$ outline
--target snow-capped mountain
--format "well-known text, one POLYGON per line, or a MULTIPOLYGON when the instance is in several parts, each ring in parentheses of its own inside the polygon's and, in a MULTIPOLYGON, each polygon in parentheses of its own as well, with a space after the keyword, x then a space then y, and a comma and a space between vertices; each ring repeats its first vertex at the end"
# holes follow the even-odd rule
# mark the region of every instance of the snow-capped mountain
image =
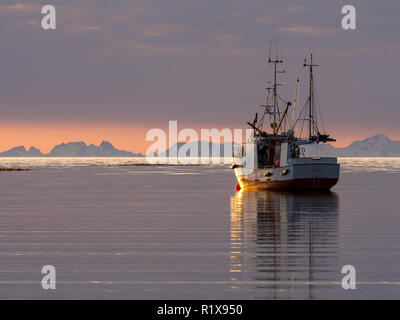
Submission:
POLYGON ((400 141, 391 140, 386 134, 379 134, 362 140, 353 141, 348 147, 340 148, 335 148, 329 144, 309 145, 305 147, 306 151, 306 155, 311 156, 315 155, 316 153, 320 156, 328 156, 351 157, 400 157, 400 141))
POLYGON ((138 152, 138 154, 122 150, 116 149, 110 142, 104 141, 98 146, 92 144, 88 145, 83 142, 76 142, 62 143, 54 147, 49 154, 43 154, 37 149, 33 147, 26 151, 25 147, 21 146, 13 148, 5 152, 0 153, 0 157, 36 157, 40 156, 51 157, 139 157, 144 156, 138 152))
MULTIPOLYGON (((304 147, 306 156, 313 156, 317 155, 322 156, 357 157, 400 157, 400 141, 391 140, 386 134, 379 134, 362 140, 353 141, 348 147, 340 148, 336 148, 329 144, 308 145, 304 147)), ((55 146, 49 154, 43 154, 39 149, 32 147, 27 151, 24 146, 16 147, 4 152, 0 153, 0 157, 94 157, 142 157, 143 155, 139 153, 134 153, 116 149, 110 142, 104 141, 98 146, 92 144, 88 145, 83 142, 75 142, 63 143, 55 146)), ((216 150, 219 148, 221 157, 223 154, 223 149, 227 150, 231 148, 224 148, 223 144, 216 144, 208 141, 208 146, 210 157, 212 154, 212 149, 216 150)), ((185 146, 186 154, 191 146, 198 147, 199 152, 201 152, 201 145, 207 146, 207 142, 201 142, 199 141, 185 146)), ((158 156, 164 157, 169 155, 171 148, 165 152, 158 156)), ((178 151, 185 144, 183 143, 177 143, 178 151)), ((233 143, 229 142, 225 145, 233 143)), ((230 154, 226 156, 230 157, 230 154)))
POLYGON ((226 157, 232 157, 232 149, 236 144, 229 142, 222 144, 205 141, 196 141, 198 142, 184 143, 180 142, 175 145, 157 156, 162 157, 169 157, 172 153, 172 149, 175 148, 178 150, 178 156, 183 156, 185 157, 190 156, 190 149, 198 150, 198 156, 200 157, 202 153, 202 147, 208 149, 209 156, 212 156, 214 152, 222 157, 224 156, 224 149, 226 153, 227 151, 226 157), (184 149, 180 148, 184 147, 184 149))

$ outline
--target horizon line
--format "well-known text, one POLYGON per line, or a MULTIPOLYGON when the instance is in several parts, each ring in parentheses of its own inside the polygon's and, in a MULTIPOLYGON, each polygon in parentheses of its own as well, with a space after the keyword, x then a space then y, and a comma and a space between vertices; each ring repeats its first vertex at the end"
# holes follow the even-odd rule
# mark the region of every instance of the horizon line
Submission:
MULTIPOLYGON (((129 152, 135 154, 144 154, 139 151, 133 151, 120 149, 116 148, 114 144, 111 142, 103 139, 97 146, 95 143, 88 143, 83 140, 75 141, 63 142, 53 145, 49 152, 45 153, 39 148, 35 147, 33 144, 28 147, 25 145, 18 145, 10 148, 3 151, 0 150, 0 154, 10 151, 17 148, 23 148, 27 152, 33 148, 39 151, 44 155, 49 155, 53 150, 56 146, 65 145, 73 143, 84 143, 87 147, 92 146, 98 147, 105 142, 111 144, 115 148, 120 151, 129 152)), ((396 141, 400 142, 400 140, 393 140, 388 134, 382 133, 377 134, 373 134, 362 139, 358 139, 354 140, 347 145, 343 147, 334 147, 337 148, 345 148, 349 147, 353 143, 359 141, 363 141, 369 138, 383 135, 392 141, 396 141)), ((207 140, 197 140, 192 142, 186 141, 177 141, 177 143, 192 143, 201 142, 207 140)), ((238 143, 234 141, 220 142, 216 142, 209 140, 208 142, 221 144, 230 143, 238 143)), ((173 146, 169 146, 162 152, 165 152, 173 146)), ((324 143, 327 144, 332 144, 330 143, 324 143)))

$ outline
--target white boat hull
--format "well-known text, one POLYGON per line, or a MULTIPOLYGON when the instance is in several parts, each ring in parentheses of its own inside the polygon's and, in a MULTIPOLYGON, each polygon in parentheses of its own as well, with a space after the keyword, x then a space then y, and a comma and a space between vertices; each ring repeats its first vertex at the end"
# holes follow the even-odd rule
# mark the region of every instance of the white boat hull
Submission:
POLYGON ((336 184, 339 178, 340 167, 335 158, 320 158, 316 159, 310 158, 304 158, 300 159, 296 159, 290 163, 284 166, 265 168, 256 168, 249 174, 244 174, 243 168, 239 167, 235 168, 235 173, 241 188, 252 189, 263 189, 318 190, 328 190, 336 184))

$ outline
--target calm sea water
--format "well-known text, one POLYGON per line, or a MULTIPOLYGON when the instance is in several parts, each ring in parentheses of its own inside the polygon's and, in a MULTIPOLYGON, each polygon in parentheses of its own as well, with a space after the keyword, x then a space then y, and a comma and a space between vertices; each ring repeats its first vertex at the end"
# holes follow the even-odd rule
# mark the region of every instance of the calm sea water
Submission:
POLYGON ((0 299, 7 299, 215 299, 321 299, 400 298, 400 158, 343 158, 340 182, 329 194, 303 193, 235 192, 234 187, 236 183, 233 172, 224 165, 198 166, 118 166, 139 163, 144 159, 124 158, 0 158, 0 166, 29 167, 34 171, 18 172, 0 172, 0 299), (56 290, 43 290, 41 284, 43 265, 53 265, 56 269, 56 290), (356 290, 343 290, 341 268, 346 264, 356 267, 356 290))

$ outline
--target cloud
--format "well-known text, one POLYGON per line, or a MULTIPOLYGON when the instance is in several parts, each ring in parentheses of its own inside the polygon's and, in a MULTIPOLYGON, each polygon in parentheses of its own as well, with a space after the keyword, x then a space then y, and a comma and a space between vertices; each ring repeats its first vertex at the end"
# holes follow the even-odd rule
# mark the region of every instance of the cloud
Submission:
POLYGON ((161 36, 161 32, 153 31, 145 31, 142 33, 146 36, 151 37, 157 37, 161 36))
POLYGON ((25 24, 30 25, 35 25, 33 26, 39 25, 39 21, 35 20, 29 20, 25 22, 27 23, 25 24))
POLYGON ((134 21, 140 17, 144 17, 151 16, 153 12, 152 10, 143 8, 126 8, 123 10, 114 9, 110 14, 110 19, 111 21, 115 21, 117 23, 130 23, 134 21))
POLYGON ((180 47, 164 46, 150 44, 144 43, 135 43, 135 48, 139 50, 147 51, 148 53, 157 54, 171 53, 176 54, 184 51, 185 49, 184 47, 180 47))
POLYGON ((333 57, 342 59, 345 58, 358 58, 367 56, 372 57, 380 57, 384 54, 385 57, 400 57, 400 45, 391 43, 375 43, 370 45, 365 45, 355 46, 350 49, 330 48, 319 48, 318 50, 321 55, 328 57, 333 57))
POLYGON ((100 27, 98 26, 82 26, 83 31, 84 30, 97 31, 101 30, 100 29, 100 27))
POLYGON ((336 33, 340 30, 336 28, 325 27, 303 26, 296 26, 292 27, 282 27, 275 29, 280 32, 296 34, 312 36, 326 36, 331 35, 336 33))
POLYGON ((264 24, 279 24, 282 20, 282 19, 281 15, 270 13, 259 16, 257 16, 254 20, 255 23, 264 24))
POLYGON ((100 31, 102 29, 98 26, 94 25, 75 25, 66 30, 67 33, 72 33, 70 34, 77 33, 94 32, 100 31))
MULTIPOLYGON (((348 112, 347 106, 357 104, 373 105, 377 103, 371 93, 376 85, 367 79, 367 74, 380 75, 379 88, 389 102, 381 106, 389 113, 391 107, 399 118, 399 111, 390 102, 394 100, 399 66, 396 62, 400 53, 398 37, 399 22, 396 16, 400 2, 392 0, 392 7, 378 7, 366 3, 357 13, 358 31, 343 31, 340 26, 340 6, 331 1, 312 4, 305 1, 282 0, 265 5, 265 1, 213 0, 128 1, 124 0, 103 1, 87 0, 54 1, 57 11, 57 32, 42 32, 40 6, 47 3, 39 0, 2 0, 0 4, 2 48, 3 72, 8 75, 0 81, 0 95, 7 112, 7 120, 21 122, 21 114, 30 121, 42 120, 46 122, 65 118, 73 122, 77 119, 84 121, 129 121, 135 126, 152 120, 160 124, 174 116, 180 121, 228 123, 241 123, 248 113, 243 105, 257 105, 264 100, 264 82, 270 70, 264 59, 268 52, 268 41, 276 38, 284 43, 284 56, 287 63, 288 77, 296 75, 306 52, 313 51, 322 67, 320 99, 332 109, 348 112), (335 94, 331 87, 339 87, 344 93, 338 107, 335 94), (354 83, 360 84, 354 94, 346 89, 355 87, 354 83)), ((333 125, 340 118, 332 111, 333 125)), ((288 92, 295 92, 288 78, 288 92)))
POLYGON ((8 12, 12 11, 13 12, 32 12, 36 10, 38 10, 39 6, 24 4, 17 3, 17 4, 10 6, 0 6, 0 12, 3 11, 8 12))
POLYGON ((293 12, 298 12, 303 10, 306 9, 302 6, 298 5, 290 5, 288 8, 289 11, 295 13, 293 12))

